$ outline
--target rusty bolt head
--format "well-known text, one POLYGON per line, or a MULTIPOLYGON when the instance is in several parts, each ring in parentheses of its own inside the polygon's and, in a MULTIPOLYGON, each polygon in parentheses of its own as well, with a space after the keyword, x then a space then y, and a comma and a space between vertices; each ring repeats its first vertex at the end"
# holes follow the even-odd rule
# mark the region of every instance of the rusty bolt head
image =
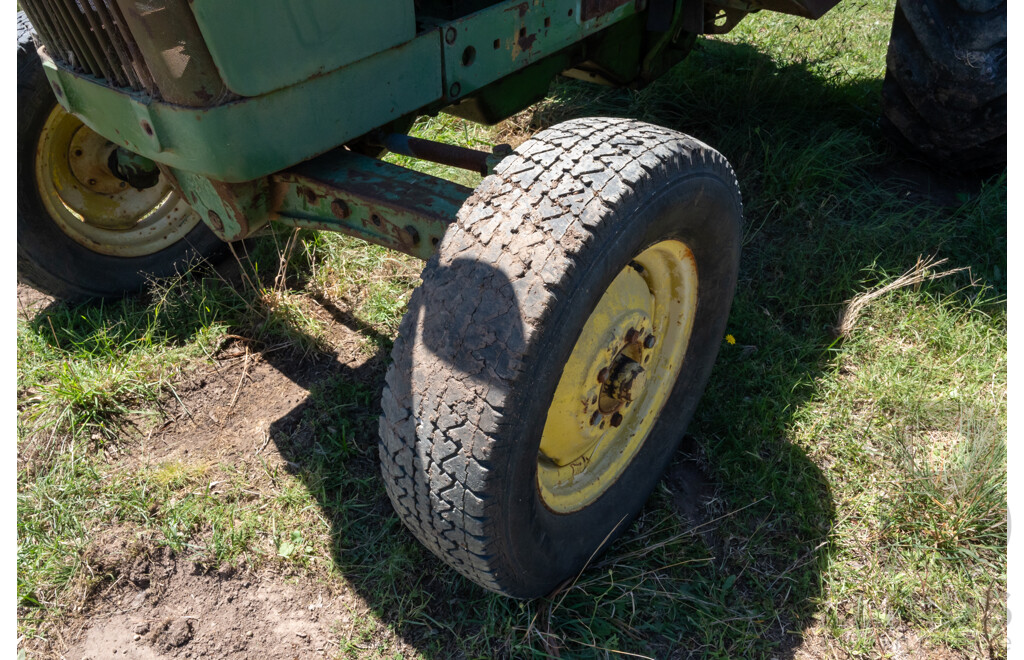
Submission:
POLYGON ((447 44, 452 45, 456 41, 457 33, 456 29, 453 27, 449 27, 446 32, 445 36, 445 40, 447 44))
POLYGON ((451 98, 455 98, 459 96, 461 92, 461 86, 457 81, 450 86, 449 95, 451 98))
POLYGON ((626 343, 631 343, 635 341, 637 337, 638 333, 635 328, 630 328, 625 335, 625 339, 626 343))
POLYGON ((74 157, 81 157, 83 154, 83 150, 81 149, 75 149, 73 153, 74 157))
POLYGON ((644 341, 644 347, 648 349, 653 348, 656 342, 656 339, 654 335, 649 335, 644 341))
POLYGON ((646 382, 646 374, 640 363, 628 358, 624 358, 612 377, 609 384, 612 396, 617 399, 624 402, 631 402, 642 392, 646 382))
POLYGON ((619 427, 623 420, 623 417, 618 411, 611 416, 610 423, 612 427, 619 427))
POLYGON ((602 384, 606 383, 610 372, 609 368, 605 367, 600 370, 597 376, 597 381, 602 384))
POLYGON ((223 231, 223 224, 219 216, 215 211, 211 210, 208 213, 208 217, 210 224, 215 230, 219 231, 223 231))
POLYGON ((590 421, 591 425, 597 425, 601 422, 602 418, 602 414, 599 412, 595 412, 592 416, 590 421))

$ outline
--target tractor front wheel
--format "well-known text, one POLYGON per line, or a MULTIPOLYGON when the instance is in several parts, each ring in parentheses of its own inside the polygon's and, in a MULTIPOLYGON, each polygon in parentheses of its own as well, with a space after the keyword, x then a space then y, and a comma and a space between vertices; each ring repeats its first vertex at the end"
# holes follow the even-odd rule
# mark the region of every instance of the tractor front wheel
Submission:
POLYGON ((659 127, 627 120, 595 118, 570 121, 540 132, 499 165, 467 201, 427 267, 399 331, 383 397, 380 454, 386 488, 398 514, 419 540, 456 570, 488 589, 519 598, 543 596, 577 573, 631 523, 668 464, 698 403, 721 342, 737 278, 742 209, 733 169, 720 154, 690 137, 659 127))

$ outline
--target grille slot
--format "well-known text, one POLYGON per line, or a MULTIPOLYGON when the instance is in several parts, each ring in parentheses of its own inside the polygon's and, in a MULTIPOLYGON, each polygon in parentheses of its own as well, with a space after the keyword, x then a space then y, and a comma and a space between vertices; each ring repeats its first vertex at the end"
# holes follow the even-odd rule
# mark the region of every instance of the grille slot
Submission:
POLYGON ((105 80, 118 87, 147 92, 152 96, 157 97, 156 86, 147 66, 115 0, 22 0, 22 5, 38 36, 54 59, 76 71, 105 80))

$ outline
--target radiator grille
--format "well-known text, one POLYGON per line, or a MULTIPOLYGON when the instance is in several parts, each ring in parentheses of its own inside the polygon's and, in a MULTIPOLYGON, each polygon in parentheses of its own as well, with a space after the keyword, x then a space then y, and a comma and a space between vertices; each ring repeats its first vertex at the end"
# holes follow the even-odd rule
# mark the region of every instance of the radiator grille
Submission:
POLYGON ((156 97, 156 86, 136 43, 115 0, 21 0, 21 4, 32 23, 38 37, 46 47, 51 57, 76 71, 106 80, 115 86, 146 92, 156 97))

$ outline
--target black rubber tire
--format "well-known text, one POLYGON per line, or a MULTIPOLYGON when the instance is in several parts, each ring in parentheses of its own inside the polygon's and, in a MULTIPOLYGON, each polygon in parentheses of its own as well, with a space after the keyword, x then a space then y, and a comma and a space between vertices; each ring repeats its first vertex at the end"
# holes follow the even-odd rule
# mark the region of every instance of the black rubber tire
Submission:
POLYGON ((911 2, 897 2, 887 57, 887 69, 883 85, 883 126, 897 143, 941 169, 954 172, 993 171, 1006 166, 1007 77, 1006 0, 915 0, 911 2))
POLYGON ((123 258, 94 252, 71 238, 60 229, 42 203, 35 176, 36 147, 46 120, 57 103, 32 42, 32 27, 24 13, 18 12, 17 96, 18 102, 17 195, 17 265, 19 281, 54 297, 69 300, 118 297, 141 291, 152 277, 172 276, 199 257, 215 260, 226 253, 226 244, 218 238, 201 222, 178 242, 156 253, 139 257, 123 258))
POLYGON ((387 492, 401 519, 424 545, 466 577, 493 591, 520 598, 541 597, 578 573, 594 555, 629 526, 670 460, 700 398, 721 343, 735 287, 741 240, 742 207, 735 175, 723 156, 693 138, 659 127, 623 119, 593 118, 570 121, 540 132, 504 160, 467 201, 423 273, 393 349, 382 400, 380 456, 387 492), (683 369, 647 441, 615 483, 590 505, 570 514, 555 514, 543 505, 537 484, 537 452, 548 409, 563 368, 588 317, 613 278, 647 246, 675 236, 693 250, 699 275, 696 315, 683 369))

